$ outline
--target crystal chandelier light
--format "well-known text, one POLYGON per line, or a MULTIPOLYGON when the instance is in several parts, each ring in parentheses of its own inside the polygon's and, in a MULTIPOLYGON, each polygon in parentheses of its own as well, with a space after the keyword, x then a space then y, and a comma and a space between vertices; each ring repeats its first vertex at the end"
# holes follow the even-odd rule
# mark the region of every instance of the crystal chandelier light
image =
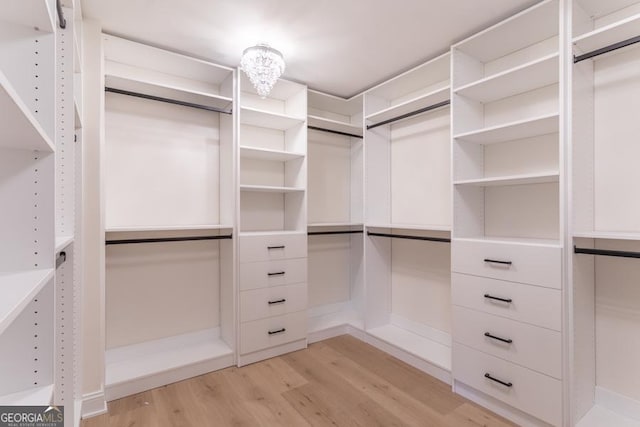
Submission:
POLYGON ((285 67, 283 56, 278 50, 272 48, 265 44, 260 44, 245 49, 242 56, 240 64, 241 69, 246 73, 259 95, 264 99, 268 95, 277 81, 284 71, 285 67))

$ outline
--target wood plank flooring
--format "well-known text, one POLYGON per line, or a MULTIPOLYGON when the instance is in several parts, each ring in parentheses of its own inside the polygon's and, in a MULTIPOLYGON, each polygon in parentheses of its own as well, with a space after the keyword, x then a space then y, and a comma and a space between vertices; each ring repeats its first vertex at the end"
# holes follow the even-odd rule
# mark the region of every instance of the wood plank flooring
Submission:
POLYGON ((353 337, 345 335, 310 345, 307 349, 240 368, 229 368, 114 401, 109 403, 108 414, 84 420, 81 427, 179 427, 232 426, 236 427, 273 426, 300 427, 310 426, 383 427, 399 426, 460 427, 484 426, 489 427, 506 427, 514 424, 451 392, 451 387, 353 337))

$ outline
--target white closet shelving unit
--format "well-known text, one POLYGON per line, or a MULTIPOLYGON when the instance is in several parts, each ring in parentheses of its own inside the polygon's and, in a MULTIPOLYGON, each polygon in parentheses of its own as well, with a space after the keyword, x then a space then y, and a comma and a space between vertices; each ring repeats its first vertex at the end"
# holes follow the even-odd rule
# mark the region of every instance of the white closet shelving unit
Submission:
POLYGON ((0 403, 7 405, 27 404, 44 405, 51 403, 54 395, 55 335, 55 217, 56 73, 56 30, 54 1, 26 1, 7 4, 0 19, 0 126, 3 130, 0 139, 0 204, 2 208, 0 227, 0 256, 0 346, 5 350, 0 357, 0 403))
POLYGON ((559 0, 546 0, 452 46, 453 224, 452 254, 453 336, 453 368, 454 390, 524 425, 563 425, 562 262, 563 232, 563 142, 560 136, 561 94, 561 5, 559 0))
POLYGON ((450 54, 445 54, 369 90, 364 94, 365 128, 365 262, 366 296, 364 321, 367 341, 395 355, 444 381, 450 382, 451 361, 450 264, 449 244, 451 184, 450 167, 450 114, 448 106, 450 91, 450 54))
POLYGON ((311 342, 350 332, 356 334, 363 330, 364 295, 363 234, 363 185, 364 181, 363 108, 363 96, 356 96, 348 100, 309 89, 308 94, 309 209, 308 240, 309 338, 311 342))
POLYGON ((640 44, 633 44, 640 36, 640 1, 573 0, 572 4, 573 26, 572 30, 573 50, 576 62, 572 68, 572 168, 570 200, 572 204, 571 242, 578 248, 569 258, 570 311, 572 326, 569 363, 572 367, 571 400, 572 422, 580 426, 640 426, 640 392, 638 386, 640 347, 638 332, 640 325, 640 294, 637 283, 640 272, 640 262, 632 257, 640 257, 640 206, 635 196, 639 175, 636 159, 640 153, 634 141, 640 129, 636 115, 640 93, 640 44))
POLYGON ((237 98, 239 106, 238 131, 238 209, 240 233, 238 256, 239 291, 238 296, 238 365, 243 365, 284 353, 307 347, 307 246, 306 241, 307 205, 307 86, 280 79, 267 97, 261 99, 244 73, 240 72, 237 98))
POLYGON ((229 68, 111 36, 105 35, 103 41, 105 60, 105 173, 106 305, 106 398, 110 400, 233 365, 235 361, 235 271, 233 262, 235 249, 235 151, 234 111, 235 71, 229 68))

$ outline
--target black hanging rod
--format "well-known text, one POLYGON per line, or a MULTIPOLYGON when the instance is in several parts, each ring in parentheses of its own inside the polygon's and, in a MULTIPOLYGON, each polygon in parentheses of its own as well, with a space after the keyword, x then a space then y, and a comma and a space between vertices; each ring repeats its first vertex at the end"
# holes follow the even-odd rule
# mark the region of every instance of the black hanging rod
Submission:
POLYGON ((308 129, 325 132, 340 135, 358 138, 362 139, 364 137, 363 136, 355 134, 328 129, 323 128, 309 125, 308 129))
POLYGON ((232 112, 214 107, 193 103, 166 98, 130 91, 113 88, 109 87, 105 87, 105 92, 108 92, 135 97, 178 105, 198 109, 226 114, 232 114, 232 112))
POLYGON ((583 254, 596 255, 616 257, 631 258, 640 258, 640 252, 623 251, 611 250, 597 249, 585 248, 581 248, 574 246, 574 253, 579 254, 583 254))
POLYGON ((592 51, 581 55, 575 56, 573 62, 576 63, 610 52, 619 49, 623 48, 636 43, 640 42, 640 36, 636 36, 629 39, 612 44, 592 51))
POLYGON ((215 240, 232 239, 232 235, 216 235, 214 236, 198 236, 176 237, 152 238, 131 239, 111 240, 106 240, 105 244, 108 245, 133 244, 146 243, 173 242, 190 241, 215 240))
POLYGON ((450 238, 445 238, 422 236, 416 236, 393 234, 372 232, 368 231, 366 235, 370 236, 385 237, 394 238, 416 240, 428 241, 448 243, 452 242, 450 238))
POLYGON ((368 130, 384 125, 420 114, 436 109, 446 106, 450 104, 450 100, 446 100, 420 109, 415 111, 398 116, 385 120, 381 122, 370 125, 367 125, 367 130, 368 130))
POLYGON ((56 259, 56 269, 57 269, 63 264, 66 262, 66 252, 62 251, 58 254, 58 255, 56 259))
POLYGON ((57 0, 56 3, 57 14, 58 14, 59 25, 61 29, 66 29, 66 19, 65 19, 60 0, 57 0))
POLYGON ((330 235, 351 234, 356 234, 363 233, 363 230, 343 230, 341 231, 321 231, 309 232, 306 234, 310 236, 321 235, 330 235))

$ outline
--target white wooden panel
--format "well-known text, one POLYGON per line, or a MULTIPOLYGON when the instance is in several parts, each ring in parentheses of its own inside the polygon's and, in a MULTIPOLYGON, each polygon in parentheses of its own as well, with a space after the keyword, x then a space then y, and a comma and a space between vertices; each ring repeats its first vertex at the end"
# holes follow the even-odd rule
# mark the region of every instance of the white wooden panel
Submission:
POLYGON ((427 242, 408 240, 392 239, 392 256, 391 279, 392 313, 429 327, 451 333, 451 306, 450 245, 436 242, 427 242))
POLYGON ((562 338, 560 332, 518 322, 478 311, 456 306, 453 310, 453 335, 455 341, 483 352, 558 379, 562 379, 562 338), (485 336, 486 333, 513 342, 507 343, 485 336))
POLYGON ((240 294, 240 321, 245 322, 292 313, 307 309, 307 286, 305 282, 299 284, 273 287, 243 291, 240 294))
MULTIPOLYGON (((553 36, 531 45, 525 48, 506 55, 484 64, 484 75, 488 77, 517 67, 523 64, 535 61, 549 55, 557 54, 559 49, 559 36, 553 36)), ((556 80, 558 75, 556 72, 556 80)))
POLYGON ((559 290, 510 282, 463 274, 452 273, 452 302, 457 305, 519 321, 559 331, 561 330, 562 299, 559 290), (512 299, 511 303, 503 302, 485 297, 485 295, 506 299, 512 299))
POLYGON ((111 348, 133 344, 219 326, 220 283, 218 242, 178 242, 108 246, 106 257, 106 322, 107 326, 106 341, 107 348, 111 348))
POLYGON ((284 162, 279 162, 262 160, 250 158, 241 158, 240 175, 240 185, 247 185, 281 186, 285 186, 284 173, 284 162))
POLYGON ((350 222, 351 184, 351 139, 347 137, 320 132, 309 132, 309 155, 308 168, 309 176, 308 184, 309 198, 309 223, 350 222))
POLYGON ((365 327, 368 329, 380 327, 388 324, 390 320, 391 306, 391 256, 392 244, 391 239, 383 237, 364 236, 365 244, 364 250, 366 286, 365 295, 365 327))
POLYGON ((241 144, 243 146, 253 147, 274 150, 285 150, 284 132, 279 130, 255 127, 256 126, 242 125, 240 126, 241 144))
POLYGON ((475 350, 454 342, 453 351, 453 374, 455 379, 547 422, 560 427, 562 418, 562 383, 558 380, 475 350), (489 373, 493 377, 513 384, 510 388, 494 382, 485 377, 485 373, 489 373))
POLYGON ((240 354, 246 354, 305 338, 307 333, 307 315, 306 311, 300 311, 298 312, 244 323, 240 325, 240 354), (286 329, 282 332, 275 332, 284 329, 286 329))
POLYGON ((451 215, 450 155, 450 110, 446 108, 428 115, 418 117, 393 125, 391 133, 391 222, 395 224, 417 224, 450 225, 451 215))
POLYGON ((352 253, 351 237, 347 235, 322 235, 320 236, 309 236, 308 245, 308 261, 309 275, 308 279, 309 299, 309 307, 316 307, 350 300, 352 253))
POLYGON ((255 231, 282 230, 284 227, 284 195, 279 193, 241 192, 240 201, 241 210, 240 215, 240 226, 242 231, 255 231))
POLYGON ((600 59, 595 64, 595 215, 595 229, 603 231, 626 231, 635 232, 640 231, 640 198, 631 196, 637 192, 637 183, 640 179, 640 170, 637 166, 637 160, 640 155, 640 146, 634 142, 640 130, 640 122, 635 114, 640 108, 640 75, 636 72, 640 66, 640 50, 636 47, 621 51, 616 55, 600 59))
POLYGON ((365 158, 364 162, 365 168, 365 222, 370 223, 390 223, 391 219, 391 193, 390 191, 391 181, 390 143, 389 145, 390 131, 389 126, 381 126, 365 132, 364 145, 364 150, 365 158))
POLYGON ((105 165, 106 183, 106 226, 186 224, 214 224, 219 222, 219 123, 217 114, 119 95, 107 94, 105 119, 106 137, 105 165))
POLYGON ((501 176, 532 173, 539 173, 545 171, 559 170, 559 165, 558 134, 554 133, 516 141, 487 145, 484 147, 484 176, 501 176))
POLYGON ((525 93, 489 103, 484 104, 484 127, 489 127, 549 114, 558 113, 558 95, 559 89, 558 84, 553 84, 542 88, 530 91, 525 93))
POLYGON ((561 250, 560 246, 536 245, 517 243, 489 242, 454 239, 452 243, 452 271, 456 272, 517 282, 559 289, 561 285, 561 250), (512 265, 502 265, 484 261, 485 259, 512 262, 512 265))
POLYGON ((519 237, 549 239, 559 239, 559 196, 557 183, 497 187, 485 188, 485 235, 490 236, 519 237))
POLYGON ((239 256, 242 263, 274 260, 278 259, 303 258, 307 257, 307 238, 306 233, 299 233, 277 234, 266 233, 261 235, 240 236, 240 249, 239 256))
MULTIPOLYGON (((239 276, 239 290, 245 290, 263 288, 289 284, 307 282, 307 258, 297 258, 295 259, 280 259, 268 261, 245 263, 240 263, 239 276), (272 274, 274 273, 285 273, 283 274, 272 274)), ((277 253, 283 251, 273 251, 277 253)))

